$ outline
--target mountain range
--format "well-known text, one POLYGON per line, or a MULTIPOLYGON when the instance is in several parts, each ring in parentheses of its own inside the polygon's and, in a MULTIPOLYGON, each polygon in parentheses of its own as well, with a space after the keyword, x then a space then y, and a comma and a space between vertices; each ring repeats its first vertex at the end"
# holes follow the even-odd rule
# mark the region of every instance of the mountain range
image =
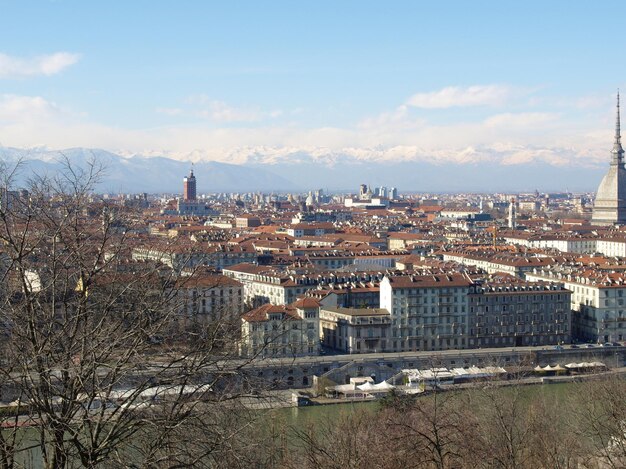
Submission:
POLYGON ((303 153, 289 157, 265 162, 262 158, 249 158, 244 164, 234 164, 212 161, 197 161, 193 163, 163 156, 122 155, 99 149, 75 148, 60 150, 49 150, 45 148, 23 149, 0 147, 0 159, 10 167, 22 161, 14 184, 23 186, 32 173, 51 174, 61 170, 66 162, 76 167, 84 167, 91 159, 102 165, 105 170, 97 187, 97 191, 115 193, 179 193, 182 189, 182 179, 192 167, 197 179, 198 192, 306 191, 315 189, 356 191, 360 183, 376 186, 397 187, 399 191, 416 192, 517 192, 534 190, 547 191, 595 191, 607 167, 583 167, 572 165, 556 165, 538 161, 521 164, 500 164, 489 161, 450 162, 401 160, 363 160, 347 155, 335 155, 333 159, 322 160, 303 153))

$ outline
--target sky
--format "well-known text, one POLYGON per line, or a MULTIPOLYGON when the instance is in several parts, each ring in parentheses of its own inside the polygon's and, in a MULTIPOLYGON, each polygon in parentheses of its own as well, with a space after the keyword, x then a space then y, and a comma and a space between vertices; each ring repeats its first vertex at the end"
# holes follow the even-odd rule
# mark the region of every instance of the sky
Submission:
POLYGON ((219 1, 12 1, 0 0, 0 145, 21 148, 44 146, 53 149, 76 147, 100 148, 124 154, 164 155, 183 160, 213 160, 233 163, 286 161, 298 154, 325 162, 339 158, 364 160, 415 161, 525 165, 539 162, 557 166, 592 167, 608 164, 613 135, 616 91, 626 87, 626 65, 622 58, 625 42, 621 24, 626 13, 626 2, 620 1, 372 1, 219 1))

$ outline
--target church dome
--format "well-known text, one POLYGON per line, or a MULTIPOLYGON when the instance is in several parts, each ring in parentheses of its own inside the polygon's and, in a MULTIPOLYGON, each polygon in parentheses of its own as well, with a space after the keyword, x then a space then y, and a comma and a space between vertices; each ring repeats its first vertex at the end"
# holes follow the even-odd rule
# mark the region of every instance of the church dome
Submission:
POLYGON ((611 163, 608 172, 603 178, 598 188, 594 205, 592 219, 592 224, 600 225, 626 224, 626 170, 624 166, 624 151, 621 145, 619 101, 619 93, 617 99, 617 110, 615 136, 614 145, 611 152, 612 156, 611 163))

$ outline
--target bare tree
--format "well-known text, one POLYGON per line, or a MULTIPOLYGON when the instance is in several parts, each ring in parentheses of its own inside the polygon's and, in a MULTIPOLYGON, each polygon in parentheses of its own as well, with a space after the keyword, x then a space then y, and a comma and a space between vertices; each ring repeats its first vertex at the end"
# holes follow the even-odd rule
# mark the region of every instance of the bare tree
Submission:
POLYGON ((585 467, 595 467, 616 469, 626 467, 626 380, 618 375, 590 381, 580 384, 574 397, 573 414, 576 420, 575 434, 578 439, 582 441, 589 457, 585 467))
POLYGON ((288 467, 314 469, 340 469, 349 468, 356 469, 364 467, 375 467, 383 469, 395 467, 391 453, 385 450, 385 434, 375 412, 370 412, 363 409, 356 409, 352 412, 341 412, 334 421, 318 422, 312 423, 302 428, 291 428, 295 440, 294 446, 300 450, 298 456, 291 460, 288 467))
MULTIPOLYGON (((103 170, 94 161, 82 170, 66 163, 65 170, 54 178, 36 177, 28 184, 28 193, 14 194, 5 190, 0 207, 0 239, 5 265, 1 311, 3 361, 0 371, 1 397, 19 406, 19 416, 11 415, 13 426, 32 425, 38 436, 30 445, 18 444, 17 432, 1 434, 0 449, 4 467, 9 468, 30 451, 39 451, 45 468, 94 467, 101 464, 140 467, 216 467, 228 452, 237 453, 249 442, 239 437, 250 424, 252 415, 243 416, 238 399, 249 361, 238 360, 231 347, 237 319, 224 315, 204 324, 201 336, 177 325, 180 311, 174 288, 182 273, 155 262, 132 263, 128 254, 133 241, 129 228, 138 220, 137 213, 93 199, 92 191, 103 170)), ((9 176, 4 187, 11 187, 9 176)))
POLYGON ((441 392, 435 387, 429 395, 410 400, 400 400, 388 407, 383 413, 390 445, 398 456, 404 455, 401 467, 430 468, 441 469, 460 466, 463 460, 465 443, 470 434, 473 423, 469 415, 464 412, 459 396, 456 392, 441 392))
POLYGON ((555 469, 571 469, 583 467, 588 457, 583 442, 576 432, 576 423, 572 418, 572 410, 571 399, 567 399, 570 393, 576 393, 570 386, 569 393, 544 392, 544 388, 535 388, 535 397, 528 402, 528 411, 534 424, 533 432, 527 450, 530 454, 528 466, 536 468, 555 469))

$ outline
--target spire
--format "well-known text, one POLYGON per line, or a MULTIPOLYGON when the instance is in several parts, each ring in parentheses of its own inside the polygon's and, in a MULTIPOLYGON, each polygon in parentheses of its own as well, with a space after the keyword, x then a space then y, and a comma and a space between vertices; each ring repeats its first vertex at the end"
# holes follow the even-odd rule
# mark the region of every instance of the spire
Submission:
POLYGON ((619 90, 618 88, 617 97, 617 105, 616 118, 615 139, 615 143, 621 144, 620 143, 621 138, 620 131, 620 99, 619 90))
POLYGON ((612 164, 623 165, 624 161, 623 160, 624 151, 621 144, 620 121, 620 108, 619 89, 617 95, 616 119, 615 132, 614 145, 612 151, 612 164))

